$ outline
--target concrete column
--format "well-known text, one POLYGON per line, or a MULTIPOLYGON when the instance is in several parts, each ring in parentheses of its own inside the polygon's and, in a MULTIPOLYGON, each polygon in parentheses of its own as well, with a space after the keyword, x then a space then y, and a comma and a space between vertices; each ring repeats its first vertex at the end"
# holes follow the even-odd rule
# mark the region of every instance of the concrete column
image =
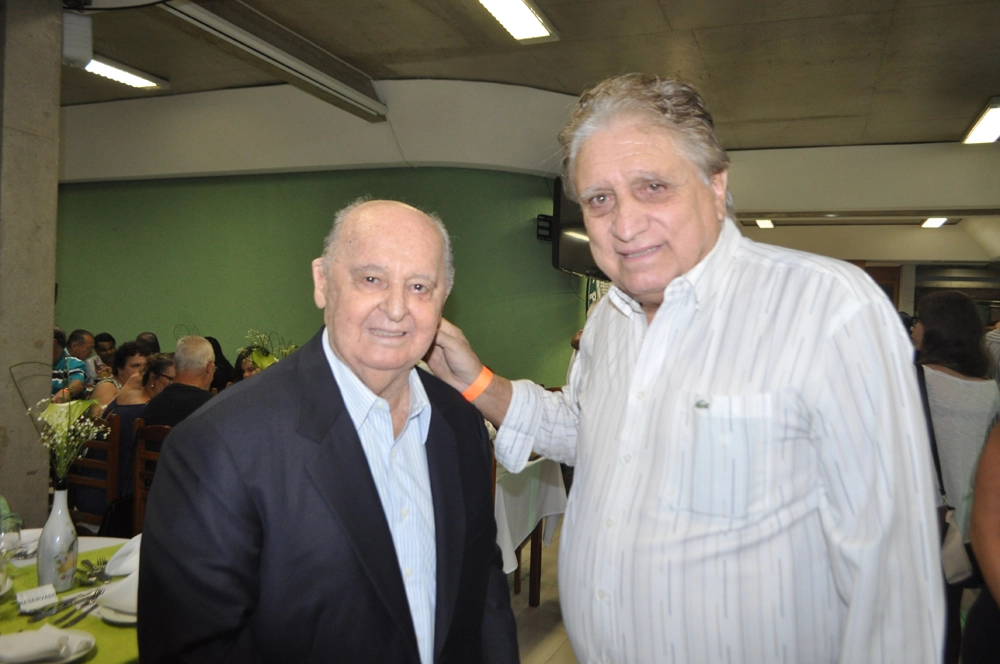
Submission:
POLYGON ((0 140, 0 492, 24 519, 26 528, 43 525, 47 512, 48 459, 18 394, 17 385, 30 405, 49 395, 54 311, 56 232, 58 182, 62 17, 60 0, 0 0, 0 117, 3 131, 0 140), (13 368, 19 377, 16 387, 11 368, 26 361, 37 363, 13 368))

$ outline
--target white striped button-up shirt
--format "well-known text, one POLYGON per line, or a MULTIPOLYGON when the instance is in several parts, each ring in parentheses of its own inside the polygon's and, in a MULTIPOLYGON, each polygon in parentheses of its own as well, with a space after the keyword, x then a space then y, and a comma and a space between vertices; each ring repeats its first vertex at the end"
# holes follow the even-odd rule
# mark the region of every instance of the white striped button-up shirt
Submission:
POLYGON ((410 404, 406 423, 398 438, 394 437, 391 412, 387 401, 375 395, 332 351, 325 328, 322 336, 325 353, 359 437, 389 526, 412 618, 422 664, 433 663, 436 596, 436 536, 433 504, 425 446, 431 418, 431 407, 421 381, 414 368, 409 374, 410 404))
POLYGON ((727 219, 717 245, 697 266, 667 286, 662 304, 649 324, 639 305, 614 287, 590 314, 566 390, 556 395, 526 381, 515 382, 512 401, 496 442, 499 461, 516 473, 532 450, 576 466, 559 552, 560 595, 564 622, 580 662, 796 662, 937 662, 942 645, 943 603, 931 461, 909 341, 888 299, 862 272, 846 263, 751 242, 727 219))

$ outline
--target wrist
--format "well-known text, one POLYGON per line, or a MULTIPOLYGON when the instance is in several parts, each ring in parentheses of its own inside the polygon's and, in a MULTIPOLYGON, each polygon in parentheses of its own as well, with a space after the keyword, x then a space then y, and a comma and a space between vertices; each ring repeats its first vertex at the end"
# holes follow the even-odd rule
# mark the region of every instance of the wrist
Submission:
POLYGON ((493 372, 484 365, 479 375, 463 392, 463 396, 467 401, 472 402, 482 394, 489 386, 492 383, 494 376, 493 372))

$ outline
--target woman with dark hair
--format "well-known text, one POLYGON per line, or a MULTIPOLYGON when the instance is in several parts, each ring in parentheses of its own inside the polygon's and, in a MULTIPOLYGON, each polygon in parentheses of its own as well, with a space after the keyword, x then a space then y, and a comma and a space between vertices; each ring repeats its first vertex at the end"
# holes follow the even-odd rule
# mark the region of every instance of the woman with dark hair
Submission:
POLYGON ((113 401, 107 407, 105 414, 118 414, 120 419, 119 468, 119 495, 123 496, 133 492, 132 481, 132 463, 135 453, 134 430, 134 421, 140 416, 147 403, 173 381, 175 374, 173 359, 173 353, 167 354, 155 354, 151 356, 141 376, 139 389, 124 391, 113 401))
MULTIPOLYGON (((134 424, 150 399, 173 381, 173 354, 157 354, 147 357, 135 350, 140 347, 133 342, 126 342, 116 352, 114 364, 117 377, 124 374, 118 368, 128 364, 129 359, 141 357, 144 363, 143 368, 128 372, 129 378, 103 411, 103 416, 118 415, 120 419, 119 432, 119 468, 118 473, 119 497, 132 493, 132 461, 135 453, 134 424)), ((71 500, 78 509, 93 513, 102 513, 106 506, 105 492, 91 487, 77 487, 71 500)), ((106 459, 105 451, 89 450, 87 455, 100 460, 106 459)))
POLYGON ((112 366, 112 378, 99 381, 94 388, 90 398, 100 401, 101 407, 106 407, 110 402, 117 398, 126 385, 131 389, 138 389, 140 385, 140 377, 150 354, 144 347, 134 342, 126 342, 116 349, 112 366), (133 376, 137 376, 130 386, 129 381, 133 376))
POLYGON ((252 345, 240 350, 236 360, 232 381, 234 383, 238 382, 258 373, 261 369, 253 361, 251 356, 254 350, 260 350, 264 355, 268 354, 266 350, 258 346, 252 345))
MULTIPOLYGON (((990 375, 992 363, 983 343, 985 328, 974 302, 966 295, 955 290, 929 294, 920 300, 911 336, 918 351, 918 370, 923 372, 931 421, 937 448, 940 472, 948 502, 956 510, 955 516, 965 542, 969 542, 973 479, 984 444, 1000 413, 1000 391, 990 375)), ((947 591, 948 609, 948 625, 945 661, 956 661, 961 629, 959 619, 962 590, 961 586, 949 586, 947 591)))
POLYGON ((216 338, 209 336, 205 337, 213 348, 215 359, 215 370, 212 382, 210 386, 210 390, 217 393, 225 388, 229 383, 233 382, 234 369, 224 354, 220 343, 216 338))

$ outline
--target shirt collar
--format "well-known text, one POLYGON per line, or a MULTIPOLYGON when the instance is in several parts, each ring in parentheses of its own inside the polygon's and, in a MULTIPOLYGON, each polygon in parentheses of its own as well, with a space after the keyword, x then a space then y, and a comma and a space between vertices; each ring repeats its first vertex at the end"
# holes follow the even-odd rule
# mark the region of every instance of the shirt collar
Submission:
MULTIPOLYGON (((343 400, 356 429, 360 430, 376 405, 381 402, 389 408, 386 400, 374 394, 353 371, 350 367, 337 357, 330 346, 327 329, 325 326, 321 334, 324 353, 336 381, 342 393, 343 400)), ((416 369, 411 369, 408 375, 410 401, 408 410, 407 421, 417 418, 421 431, 421 441, 426 442, 429 421, 430 405, 427 395, 416 369)))
MULTIPOLYGON (((664 301, 672 290, 684 289, 693 291, 695 299, 695 306, 698 307, 709 298, 719 286, 725 271, 728 267, 737 248, 741 234, 732 220, 727 217, 722 223, 722 229, 715 245, 704 258, 686 273, 675 278, 664 290, 664 301)), ((612 286, 608 293, 611 303, 622 313, 630 317, 634 314, 644 314, 641 305, 616 286, 612 286)))

